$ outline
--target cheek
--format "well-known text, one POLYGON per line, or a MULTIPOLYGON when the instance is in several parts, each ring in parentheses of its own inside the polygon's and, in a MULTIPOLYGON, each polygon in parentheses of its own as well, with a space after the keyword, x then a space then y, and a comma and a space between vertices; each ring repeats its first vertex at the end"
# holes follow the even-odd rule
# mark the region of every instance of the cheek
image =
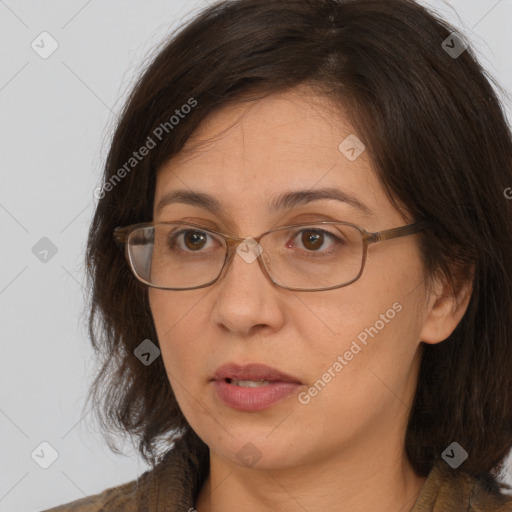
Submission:
MULTIPOLYGON (((303 330, 304 354, 308 353, 310 369, 315 376, 325 372, 332 366, 339 362, 343 367, 343 373, 350 373, 363 365, 367 366, 374 361, 381 362, 392 358, 392 354, 401 346, 401 339, 407 339, 410 334, 410 329, 404 313, 404 306, 401 302, 382 296, 373 296, 367 300, 359 299, 353 296, 345 303, 335 302, 336 308, 332 303, 317 316, 327 319, 321 322, 317 321, 307 326, 303 324, 303 330), (344 371, 350 367, 353 369, 349 372, 344 371), (327 333, 319 336, 319 331, 327 333)), ((338 363, 336 368, 341 372, 338 363)))
POLYGON ((200 320, 194 308, 198 301, 183 300, 183 296, 165 290, 151 289, 149 293, 149 302, 160 346, 162 358, 171 384, 173 384, 173 380, 178 380, 184 384, 195 374, 194 369, 198 367, 200 350, 197 346, 197 341, 201 341, 197 334, 205 328, 200 326, 200 320))
POLYGON ((303 358, 308 361, 304 372, 308 377, 306 389, 298 396, 299 405, 296 411, 302 421, 314 428, 320 429, 327 437, 339 435, 340 424, 347 435, 355 434, 363 425, 371 423, 377 425, 390 411, 397 415, 401 412, 400 402, 408 403, 408 398, 413 391, 415 381, 414 368, 414 359, 417 349, 418 326, 413 313, 413 304, 394 301, 387 296, 377 300, 356 302, 339 313, 337 323, 331 319, 332 330, 336 332, 316 342, 311 344, 312 331, 303 332, 304 343, 310 342, 310 348, 303 350, 303 358), (326 423, 326 418, 333 420, 326 423))
POLYGON ((390 384, 407 374, 419 344, 419 338, 422 326, 421 306, 423 302, 424 285, 421 267, 413 257, 400 262, 390 260, 388 266, 384 265, 386 258, 382 257, 378 268, 368 265, 360 279, 348 287, 328 292, 317 300, 302 300, 315 315, 297 315, 296 320, 302 327, 303 353, 309 357, 310 376, 320 379, 331 367, 331 373, 345 376, 343 385, 358 386, 363 381, 376 379, 371 370, 378 372, 390 384), (308 316, 312 319, 309 323, 303 319, 308 316))
POLYGON ((200 381, 196 376, 201 375, 201 355, 208 352, 196 345, 204 338, 199 335, 200 331, 204 332, 204 327, 199 326, 200 320, 195 307, 200 300, 191 301, 178 294, 163 290, 151 289, 149 293, 149 301, 160 346, 162 359, 168 379, 179 407, 187 419, 195 424, 200 424, 204 421, 208 421, 207 412, 200 400, 200 381))

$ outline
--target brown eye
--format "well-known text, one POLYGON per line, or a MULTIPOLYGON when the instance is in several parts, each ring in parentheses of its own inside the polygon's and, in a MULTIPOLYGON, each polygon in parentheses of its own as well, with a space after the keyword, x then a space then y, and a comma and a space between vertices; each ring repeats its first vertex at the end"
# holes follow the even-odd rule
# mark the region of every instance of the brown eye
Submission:
POLYGON ((314 227, 308 227, 295 231, 285 244, 288 249, 296 249, 295 253, 297 257, 301 257, 305 256, 312 257, 324 257, 333 256, 346 247, 346 239, 343 233, 339 232, 340 237, 326 230, 314 227))
POLYGON ((186 231, 184 235, 184 242, 187 248, 192 250, 201 249, 205 245, 207 236, 203 233, 198 231, 186 231))
POLYGON ((311 250, 315 250, 322 247, 324 240, 324 235, 321 231, 315 230, 304 230, 301 238, 303 244, 305 248, 311 250))
POLYGON ((217 251, 223 247, 222 240, 207 232, 195 229, 181 229, 168 234, 167 250, 171 251, 175 255, 179 253, 187 254, 196 253, 200 255, 210 254, 217 251))

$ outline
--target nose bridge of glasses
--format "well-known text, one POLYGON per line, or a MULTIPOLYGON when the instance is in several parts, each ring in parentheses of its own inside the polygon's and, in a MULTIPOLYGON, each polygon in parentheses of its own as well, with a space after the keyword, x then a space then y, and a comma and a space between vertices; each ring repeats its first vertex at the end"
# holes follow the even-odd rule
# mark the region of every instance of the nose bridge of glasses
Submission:
POLYGON ((246 242, 251 245, 255 243, 258 244, 263 236, 269 232, 266 232, 258 236, 254 236, 240 237, 224 235, 224 239, 226 243, 228 253, 232 252, 233 250, 237 250, 238 246, 246 242))
POLYGON ((230 262, 236 253, 243 258, 245 262, 251 262, 258 259, 259 265, 265 267, 261 270, 266 271, 266 265, 270 264, 270 260, 260 243, 261 239, 265 236, 273 232, 274 230, 270 231, 267 231, 257 236, 240 237, 224 235, 224 239, 226 243, 226 264, 230 263, 230 262), (238 249, 242 244, 246 244, 246 248, 238 249), (244 256, 248 253, 253 256, 244 256))
POLYGON ((270 263, 270 260, 266 252, 255 248, 255 241, 258 245, 262 235, 255 237, 232 237, 226 235, 224 238, 226 242, 226 252, 222 268, 219 277, 227 272, 232 268, 233 260, 242 259, 244 264, 257 263, 264 275, 270 276, 267 267, 270 263), (238 250, 238 248, 247 241, 247 247, 244 249, 238 250))
POLYGON ((226 242, 228 250, 229 249, 235 249, 246 240, 250 237, 247 237, 243 238, 239 237, 229 236, 225 235, 224 238, 226 242))

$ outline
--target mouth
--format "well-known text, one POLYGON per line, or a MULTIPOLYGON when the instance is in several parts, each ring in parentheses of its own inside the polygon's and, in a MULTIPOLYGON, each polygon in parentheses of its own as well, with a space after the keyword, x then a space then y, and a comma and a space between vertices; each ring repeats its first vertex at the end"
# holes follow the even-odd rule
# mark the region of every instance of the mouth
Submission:
POLYGON ((220 366, 211 382, 222 402, 231 408, 241 411, 256 411, 266 409, 277 403, 282 401, 294 394, 303 384, 299 379, 268 366, 254 363, 243 366, 232 364, 220 366))
POLYGON ((214 375, 213 379, 218 381, 222 380, 228 383, 245 387, 255 387, 274 382, 283 382, 303 384, 298 378, 266 365, 255 363, 244 365, 229 363, 218 368, 214 375))
POLYGON ((276 381, 262 380, 240 380, 227 378, 223 380, 227 383, 235 385, 242 387, 259 387, 270 384, 271 382, 275 382, 276 381))

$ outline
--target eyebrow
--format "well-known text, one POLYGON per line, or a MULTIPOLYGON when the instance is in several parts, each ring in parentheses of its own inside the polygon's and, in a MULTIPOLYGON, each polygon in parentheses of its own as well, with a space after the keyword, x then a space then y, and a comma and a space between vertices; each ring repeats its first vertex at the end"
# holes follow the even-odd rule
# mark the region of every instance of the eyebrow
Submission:
MULTIPOLYGON (((270 213, 276 213, 288 209, 303 205, 313 201, 324 199, 333 199, 350 205, 361 211, 364 215, 370 219, 375 219, 375 214, 370 208, 355 197, 335 188, 324 188, 312 190, 300 190, 283 193, 271 200, 268 205, 268 209, 270 213)), ((214 197, 208 194, 186 190, 175 190, 164 195, 157 205, 155 213, 157 214, 166 206, 173 203, 182 203, 200 207, 209 210, 213 213, 220 215, 224 215, 224 210, 220 202, 214 197)))

